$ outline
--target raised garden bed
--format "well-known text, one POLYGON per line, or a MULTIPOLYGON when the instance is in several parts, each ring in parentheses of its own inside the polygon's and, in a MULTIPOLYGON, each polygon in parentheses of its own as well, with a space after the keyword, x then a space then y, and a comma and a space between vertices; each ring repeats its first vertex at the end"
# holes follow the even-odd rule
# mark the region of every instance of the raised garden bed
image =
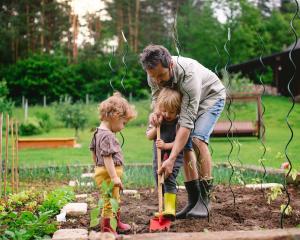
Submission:
POLYGON ((75 146, 76 142, 75 138, 71 137, 72 138, 22 138, 18 139, 18 145, 19 149, 30 148, 54 148, 67 147, 72 148, 75 146))

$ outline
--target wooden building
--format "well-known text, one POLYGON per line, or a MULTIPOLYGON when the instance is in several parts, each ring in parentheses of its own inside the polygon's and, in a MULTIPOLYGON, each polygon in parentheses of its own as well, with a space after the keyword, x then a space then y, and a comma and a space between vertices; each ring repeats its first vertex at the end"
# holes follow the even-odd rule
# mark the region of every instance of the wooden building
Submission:
MULTIPOLYGON (((300 95, 300 39, 297 43, 295 50, 291 54, 292 58, 296 66, 296 70, 294 70, 292 63, 289 58, 290 49, 292 49, 293 45, 289 47, 284 51, 267 56, 264 56, 262 59, 263 63, 271 68, 273 72, 273 77, 272 86, 277 87, 277 92, 282 95, 286 96, 290 96, 287 86, 294 73, 295 75, 291 83, 290 88, 294 96, 300 95)), ((248 76, 252 79, 254 79, 256 74, 264 70, 259 57, 243 63, 232 65, 228 68, 229 72, 240 72, 244 75, 248 76)))

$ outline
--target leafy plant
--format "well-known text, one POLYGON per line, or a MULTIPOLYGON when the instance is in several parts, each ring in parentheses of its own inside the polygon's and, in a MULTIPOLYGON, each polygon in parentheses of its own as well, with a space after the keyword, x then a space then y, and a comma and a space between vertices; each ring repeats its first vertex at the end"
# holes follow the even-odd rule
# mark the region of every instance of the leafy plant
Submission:
POLYGON ((78 130, 80 129, 84 129, 84 127, 87 121, 87 117, 84 111, 83 110, 83 105, 79 103, 73 104, 66 102, 67 103, 63 103, 56 106, 56 112, 59 119, 64 123, 66 127, 70 127, 75 129, 75 137, 78 138, 78 130))
POLYGON ((30 117, 25 121, 20 124, 19 128, 19 132, 21 136, 26 136, 39 134, 43 132, 43 130, 41 126, 40 120, 35 117, 30 117))
POLYGON ((115 216, 118 210, 119 206, 119 205, 118 201, 114 198, 113 197, 112 193, 114 184, 111 181, 108 185, 106 181, 103 181, 103 182, 101 186, 101 194, 102 198, 99 199, 97 207, 91 210, 91 216, 90 214, 91 219, 90 223, 90 227, 93 227, 99 224, 100 219, 99 216, 101 210, 104 206, 105 202, 105 200, 108 200, 110 202, 112 209, 112 213, 113 211, 114 215, 110 220, 111 227, 114 229, 116 229, 117 225, 117 221, 115 216))
POLYGON ((229 73, 224 70, 224 69, 220 72, 222 72, 222 81, 224 85, 228 88, 230 94, 231 93, 248 92, 252 92, 253 90, 254 85, 250 78, 244 76, 243 77, 241 73, 229 73))
POLYGON ((75 199, 75 195, 71 188, 60 188, 51 192, 45 196, 45 199, 41 206, 39 207, 39 211, 41 212, 45 212, 52 211, 53 215, 54 215, 58 214, 61 208, 69 202, 75 199))

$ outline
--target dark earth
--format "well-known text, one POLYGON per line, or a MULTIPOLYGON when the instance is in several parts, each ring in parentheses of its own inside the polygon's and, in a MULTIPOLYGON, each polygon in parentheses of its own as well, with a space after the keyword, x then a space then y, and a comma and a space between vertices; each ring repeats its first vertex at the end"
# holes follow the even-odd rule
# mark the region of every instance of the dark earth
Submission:
MULTIPOLYGON (((214 187, 212 205, 209 223, 207 219, 193 219, 177 220, 171 223, 170 232, 190 232, 213 231, 255 230, 264 229, 280 228, 280 205, 287 202, 287 198, 285 194, 275 200, 269 204, 267 202, 268 191, 255 190, 237 186, 232 187, 235 197, 235 206, 233 196, 228 186, 220 185, 214 187)), ((127 223, 132 224, 132 231, 128 234, 139 233, 145 233, 149 232, 149 221, 153 216, 153 212, 157 211, 158 207, 157 193, 152 189, 139 189, 139 195, 135 196, 123 195, 121 204, 122 208, 122 219, 127 223)), ((283 220, 283 228, 300 227, 300 186, 289 186, 289 191, 291 200, 290 204, 292 208, 292 212, 289 216, 285 216, 283 220)), ((100 227, 89 228, 89 215, 79 218, 69 219, 60 225, 60 228, 86 228, 92 230, 100 231, 100 227)), ((178 197, 177 210, 182 209, 185 204, 187 197, 185 190, 179 190, 178 197)), ((97 193, 91 193, 95 198, 89 198, 87 202, 96 202, 97 193)), ((89 212, 91 208, 91 204, 89 203, 89 212)), ((87 200, 81 200, 82 203, 87 200)))

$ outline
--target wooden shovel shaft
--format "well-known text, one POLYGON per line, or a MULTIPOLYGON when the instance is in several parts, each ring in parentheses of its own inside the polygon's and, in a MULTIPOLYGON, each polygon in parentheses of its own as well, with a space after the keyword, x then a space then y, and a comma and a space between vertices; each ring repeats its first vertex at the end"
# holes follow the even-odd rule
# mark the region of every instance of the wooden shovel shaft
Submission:
MULTIPOLYGON (((162 187, 163 181, 163 175, 158 175, 158 191, 159 207, 159 211, 160 215, 162 213, 163 205, 162 187)), ((161 149, 157 147, 157 164, 159 170, 161 167, 161 149)), ((157 139, 160 139, 160 126, 161 125, 157 126, 157 139)))

